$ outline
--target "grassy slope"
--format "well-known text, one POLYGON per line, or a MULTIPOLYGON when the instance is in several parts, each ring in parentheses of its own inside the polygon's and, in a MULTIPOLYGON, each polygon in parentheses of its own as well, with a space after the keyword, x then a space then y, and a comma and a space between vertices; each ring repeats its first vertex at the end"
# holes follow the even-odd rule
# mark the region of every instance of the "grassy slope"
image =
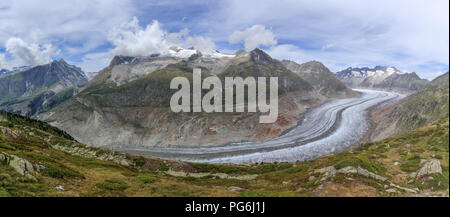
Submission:
MULTIPOLYGON (((357 149, 327 156, 311 161, 292 163, 280 163, 245 165, 217 165, 184 163, 145 158, 94 148, 89 148, 72 140, 63 133, 42 122, 33 121, 15 116, 11 121, 0 121, 0 153, 13 154, 26 159, 35 164, 45 165, 46 169, 35 175, 37 182, 25 178, 6 165, 0 163, 0 196, 384 196, 393 195, 386 192, 384 187, 387 183, 355 175, 338 175, 319 181, 324 176, 313 172, 316 169, 334 165, 338 169, 347 166, 358 166, 388 178, 391 182, 404 187, 419 188, 421 193, 440 191, 448 196, 449 154, 448 119, 444 119, 429 126, 375 143, 369 143, 357 149), (114 156, 123 156, 131 165, 125 166, 113 162, 71 155, 53 148, 56 143, 61 146, 82 148, 95 152, 97 156, 108 153, 114 156), (444 174, 433 175, 434 180, 409 178, 408 174, 420 168, 420 159, 430 159, 433 158, 440 159, 444 174), (187 172, 191 173, 191 177, 174 173, 167 174, 168 170, 187 172), (15 138, 2 131, 7 128, 20 135, 15 138), (245 189, 241 191, 228 191, 229 186, 235 186, 245 189), (56 190, 57 185, 63 185, 64 191, 56 190), (257 175, 256 179, 250 180, 249 175, 257 175), (227 175, 238 179, 222 177, 227 175)), ((403 196, 412 194, 399 190, 395 195, 403 196)))
POLYGON ((403 99, 398 102, 384 107, 374 112, 372 116, 372 119, 377 126, 374 132, 373 132, 375 136, 381 134, 390 136, 399 134, 414 129, 425 126, 433 122, 449 116, 449 76, 447 71, 447 73, 435 79, 424 88, 417 92, 403 99))

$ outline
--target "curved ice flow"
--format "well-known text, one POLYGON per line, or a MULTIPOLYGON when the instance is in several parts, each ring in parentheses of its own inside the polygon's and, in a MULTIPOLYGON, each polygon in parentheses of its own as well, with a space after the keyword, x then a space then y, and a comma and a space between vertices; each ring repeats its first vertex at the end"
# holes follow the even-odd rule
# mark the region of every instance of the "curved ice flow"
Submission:
POLYGON ((330 101, 312 109, 307 112, 303 121, 298 125, 285 134, 273 139, 263 142, 255 142, 233 143, 226 146, 194 148, 160 148, 140 150, 135 149, 128 151, 162 158, 189 161, 193 162, 226 163, 263 162, 300 161, 313 159, 328 154, 340 151, 348 147, 359 140, 367 129, 367 122, 365 116, 365 111, 369 108, 380 103, 400 98, 403 96, 395 93, 371 90, 356 90, 362 92, 362 96, 358 98, 342 99, 330 101))

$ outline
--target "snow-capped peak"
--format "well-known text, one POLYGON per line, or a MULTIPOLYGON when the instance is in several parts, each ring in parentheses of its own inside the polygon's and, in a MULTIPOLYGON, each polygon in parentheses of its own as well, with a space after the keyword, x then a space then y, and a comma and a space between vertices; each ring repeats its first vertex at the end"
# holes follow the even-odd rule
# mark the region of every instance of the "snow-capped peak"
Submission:
POLYGON ((186 48, 176 47, 170 47, 168 51, 168 55, 171 56, 182 58, 188 58, 195 54, 199 54, 201 53, 203 57, 218 58, 232 58, 236 56, 232 54, 223 54, 217 51, 206 51, 200 52, 199 50, 192 48, 184 49, 186 48))
POLYGON ((356 68, 350 67, 342 71, 336 73, 337 76, 341 78, 361 77, 364 78, 370 77, 381 78, 385 78, 394 74, 404 74, 406 73, 402 72, 394 67, 375 66, 377 67, 371 68, 366 67, 360 68, 356 68))
POLYGON ((29 66, 20 66, 18 67, 14 67, 10 68, 0 69, 0 77, 2 77, 14 74, 28 69, 32 67, 29 66))

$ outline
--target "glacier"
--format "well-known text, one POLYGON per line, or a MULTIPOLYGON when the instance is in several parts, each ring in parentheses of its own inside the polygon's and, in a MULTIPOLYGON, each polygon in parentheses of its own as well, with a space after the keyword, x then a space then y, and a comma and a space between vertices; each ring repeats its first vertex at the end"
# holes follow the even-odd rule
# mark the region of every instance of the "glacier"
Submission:
POLYGON ((229 163, 233 164, 248 163, 273 162, 290 162, 310 160, 329 154, 338 152, 346 149, 359 141, 367 130, 369 126, 366 116, 367 110, 372 107, 381 104, 391 103, 404 97, 404 95, 396 93, 390 92, 371 90, 353 89, 362 93, 359 98, 352 98, 332 100, 309 110, 305 115, 303 120, 295 127, 280 136, 264 142, 250 142, 234 143, 213 147, 183 148, 162 148, 121 150, 126 152, 166 159, 208 163, 229 163))

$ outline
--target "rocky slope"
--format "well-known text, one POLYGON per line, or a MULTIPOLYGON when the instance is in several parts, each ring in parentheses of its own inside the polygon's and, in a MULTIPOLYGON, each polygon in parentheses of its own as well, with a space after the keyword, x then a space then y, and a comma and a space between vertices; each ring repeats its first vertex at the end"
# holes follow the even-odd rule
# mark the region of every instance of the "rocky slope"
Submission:
POLYGON ((45 123, 0 111, 0 197, 65 196, 125 196, 138 197, 169 196, 249 196, 256 197, 297 196, 449 196, 449 179, 448 118, 419 129, 374 143, 368 143, 354 150, 334 154, 309 161, 290 163, 274 163, 238 165, 186 163, 178 161, 160 160, 126 154, 109 150, 89 147, 75 141, 66 133, 45 123))
POLYGON ((336 77, 338 78, 350 87, 354 88, 373 89, 379 90, 392 91, 401 93, 410 94, 419 90, 423 88, 428 82, 428 81, 417 76, 417 74, 413 72, 411 73, 405 73, 400 71, 394 67, 389 67, 377 66, 374 68, 370 68, 366 67, 362 68, 354 68, 350 67, 342 71, 336 72, 336 77))
POLYGON ((371 119, 374 123, 374 128, 371 132, 370 140, 377 140, 401 133, 424 126, 432 122, 449 116, 449 76, 448 72, 432 81, 424 88, 416 93, 409 96, 396 103, 383 107, 373 113, 371 119))
POLYGON ((38 112, 50 99, 67 88, 73 87, 82 82, 86 82, 87 78, 80 68, 68 64, 63 60, 59 60, 45 65, 41 65, 0 78, 0 92, 2 93, 0 96, 0 108, 9 111, 28 116, 32 116, 38 112))
POLYGON ((74 97, 51 110, 38 116, 52 124, 66 130, 78 140, 90 145, 99 146, 106 145, 110 147, 124 146, 149 148, 155 146, 165 147, 184 146, 216 145, 249 140, 260 141, 279 135, 285 130, 296 125, 301 114, 308 108, 322 102, 327 98, 320 94, 307 82, 294 73, 285 68, 281 62, 272 58, 258 49, 251 52, 239 52, 234 55, 229 55, 219 58, 209 55, 204 55, 198 52, 188 57, 166 56, 155 55, 148 57, 127 57, 119 56, 114 58, 109 66, 100 72, 96 78, 89 82, 84 90, 74 97), (216 74, 220 79, 226 76, 279 76, 279 113, 277 123, 269 124, 259 124, 259 113, 173 113, 169 107, 170 98, 175 91, 169 89, 170 80, 177 76, 183 76, 192 81, 192 67, 198 67, 202 68, 203 77, 216 74))
POLYGON ((332 74, 328 68, 321 63, 317 61, 311 61, 306 63, 300 64, 293 61, 283 60, 282 62, 286 68, 290 70, 298 75, 312 85, 317 90, 323 95, 330 97, 337 97, 341 98, 358 96, 358 94, 350 89, 332 74))

